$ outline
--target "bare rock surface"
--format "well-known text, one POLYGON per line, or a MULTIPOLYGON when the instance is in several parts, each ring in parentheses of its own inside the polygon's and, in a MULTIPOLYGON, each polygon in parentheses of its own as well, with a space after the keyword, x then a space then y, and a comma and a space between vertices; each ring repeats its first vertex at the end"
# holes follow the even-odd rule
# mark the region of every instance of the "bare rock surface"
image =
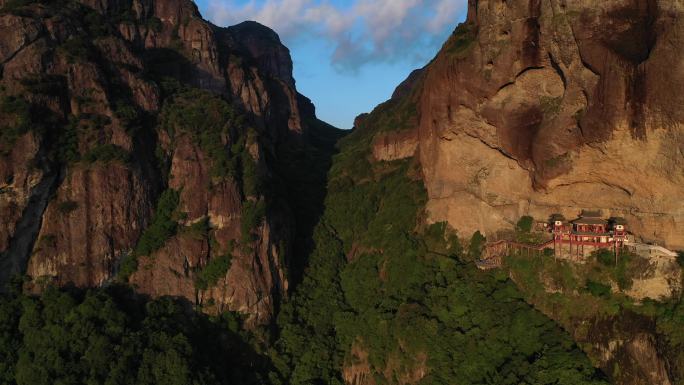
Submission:
POLYGON ((684 28, 681 3, 669 1, 605 1, 600 3, 581 1, 508 1, 470 0, 467 22, 458 28, 432 63, 422 70, 418 103, 420 122, 418 129, 419 152, 429 196, 428 209, 431 221, 447 220, 467 237, 478 229, 490 234, 513 225, 520 216, 530 214, 541 220, 558 211, 572 218, 582 209, 601 209, 606 216, 625 216, 633 232, 648 241, 659 241, 674 249, 684 247, 684 141, 681 88, 684 80, 680 37, 684 28))

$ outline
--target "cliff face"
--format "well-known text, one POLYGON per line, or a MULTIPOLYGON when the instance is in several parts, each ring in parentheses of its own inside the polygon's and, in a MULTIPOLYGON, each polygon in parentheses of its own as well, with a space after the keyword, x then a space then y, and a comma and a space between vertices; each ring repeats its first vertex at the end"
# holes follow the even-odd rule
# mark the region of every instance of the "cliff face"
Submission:
MULTIPOLYGON (((467 20, 456 29, 434 60, 400 85, 390 101, 357 120, 358 134, 372 134, 372 159, 378 161, 418 158, 428 196, 426 208, 427 222, 448 222, 465 239, 478 230, 489 236, 513 228, 520 217, 528 214, 542 221, 555 212, 573 218, 583 209, 601 210, 604 216, 625 216, 631 232, 644 240, 661 242, 672 249, 684 248, 684 116, 681 111, 684 76, 680 37, 684 29, 681 4, 669 1, 504 1, 470 0, 467 20), (379 128, 369 133, 369 121, 379 128), (389 118, 381 115, 391 109, 389 118)), ((602 371, 618 384, 679 383, 681 376, 680 344, 668 326, 670 314, 678 314, 680 270, 673 260, 663 265, 654 260, 644 265, 626 294, 643 301, 646 297, 657 299, 659 312, 648 313, 639 302, 640 315, 618 307, 607 312, 576 299, 585 294, 586 276, 574 291, 553 291, 546 303, 533 296, 527 301, 562 325, 602 371), (569 321, 559 314, 570 314, 569 321)), ((357 355, 345 373, 348 383, 370 383, 362 355, 357 355)), ((531 290, 515 280, 524 293, 531 290)))
POLYGON ((288 214, 287 204, 270 205, 269 186, 275 178, 273 169, 280 147, 305 145, 310 131, 306 122, 316 121, 312 104, 296 92, 289 53, 272 30, 252 22, 221 29, 203 20, 193 2, 185 0, 85 0, 77 1, 35 1, 22 5, 0 2, 0 66, 2 103, 0 157, 0 281, 6 282, 12 274, 28 273, 37 289, 45 281, 87 287, 105 285, 116 278, 128 258, 135 257, 137 268, 130 272, 130 281, 142 294, 183 296, 191 302, 249 314, 251 324, 268 322, 288 286, 286 265, 295 224, 288 214), (152 248, 140 248, 141 237, 158 219, 157 199, 164 190, 178 192, 172 230, 152 248), (203 269, 222 254, 230 257, 229 267, 201 288, 196 284, 203 269), (194 88, 205 90, 184 98, 177 93, 194 88), (186 106, 189 114, 173 114, 177 106, 186 106), (212 108, 221 112, 211 118, 212 108))
POLYGON ((631 230, 645 239, 659 241, 673 248, 684 248, 684 160, 683 95, 679 91, 684 84, 684 61, 680 50, 684 8, 675 1, 609 1, 597 2, 553 0, 506 1, 470 0, 467 22, 459 26, 433 62, 418 75, 415 102, 421 119, 409 142, 418 139, 420 158, 429 195, 428 211, 431 221, 447 220, 466 237, 478 229, 489 234, 512 226, 520 216, 528 214, 543 220, 556 211, 572 218, 581 209, 600 209, 607 215, 627 217, 631 230))
POLYGON ((583 344, 591 356, 597 358, 599 365, 605 372, 610 374, 615 383, 635 385, 657 384, 672 385, 667 365, 667 355, 659 351, 658 343, 654 337, 653 332, 655 326, 652 320, 647 317, 641 317, 627 312, 619 316, 585 321, 584 325, 575 328, 573 334, 574 339, 583 344))

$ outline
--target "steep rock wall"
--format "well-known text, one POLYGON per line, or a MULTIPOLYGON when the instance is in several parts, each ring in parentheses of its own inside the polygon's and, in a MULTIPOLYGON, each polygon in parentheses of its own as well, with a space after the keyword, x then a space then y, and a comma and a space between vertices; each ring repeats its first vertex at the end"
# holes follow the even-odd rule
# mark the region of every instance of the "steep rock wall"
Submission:
MULTIPOLYGON (((252 22, 221 29, 203 20, 194 3, 186 0, 83 0, 69 9, 36 3, 0 11, 0 54, 2 97, 25 99, 31 109, 42 113, 34 126, 0 149, 0 260, 3 284, 14 274, 26 273, 34 279, 31 288, 38 289, 44 282, 85 287, 105 285, 115 280, 125 258, 133 253, 141 235, 150 224, 159 195, 167 187, 179 191, 180 229, 208 218, 213 240, 192 238, 181 231, 150 256, 140 256, 139 269, 129 280, 142 294, 181 296, 196 304, 214 303, 218 310, 235 310, 248 315, 250 325, 269 323, 288 287, 287 256, 294 226, 286 207, 270 208, 255 229, 252 244, 235 251, 230 269, 216 287, 201 290, 196 287, 196 274, 221 250, 241 237, 242 211, 245 200, 264 201, 266 191, 256 191, 247 196, 239 178, 233 175, 218 182, 210 173, 213 163, 206 151, 188 138, 169 138, 154 122, 164 101, 160 83, 167 78, 220 95, 246 119, 219 138, 226 151, 254 127, 250 152, 259 172, 270 184, 279 146, 305 144, 309 133, 305 121, 316 121, 313 105, 296 91, 289 52, 272 30, 252 22), (168 167, 159 159, 169 158, 168 167)), ((0 121, 2 127, 16 123, 0 121)))
POLYGON ((479 229, 489 234, 512 226, 520 216, 530 214, 542 220, 557 211, 571 218, 582 209, 602 209, 605 215, 625 216, 633 232, 645 239, 662 242, 673 248, 684 247, 684 142, 681 87, 684 83, 684 70, 679 37, 683 29, 681 3, 669 1, 606 1, 599 3, 583 1, 503 1, 470 0, 468 20, 456 30, 434 61, 423 71, 424 81, 418 102, 421 120, 419 126, 420 156, 430 199, 427 207, 432 221, 447 220, 466 236, 479 229))

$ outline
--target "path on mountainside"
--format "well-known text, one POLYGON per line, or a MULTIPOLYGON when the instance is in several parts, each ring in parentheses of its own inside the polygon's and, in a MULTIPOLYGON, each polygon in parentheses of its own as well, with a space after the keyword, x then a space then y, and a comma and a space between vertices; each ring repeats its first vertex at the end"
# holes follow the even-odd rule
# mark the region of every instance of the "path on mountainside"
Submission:
POLYGON ((547 248, 555 242, 552 240, 538 244, 529 244, 506 240, 499 240, 499 241, 487 243, 484 247, 481 258, 475 262, 477 267, 483 270, 487 270, 502 267, 503 258, 513 250, 523 252, 527 252, 528 257, 531 254, 535 255, 547 248))

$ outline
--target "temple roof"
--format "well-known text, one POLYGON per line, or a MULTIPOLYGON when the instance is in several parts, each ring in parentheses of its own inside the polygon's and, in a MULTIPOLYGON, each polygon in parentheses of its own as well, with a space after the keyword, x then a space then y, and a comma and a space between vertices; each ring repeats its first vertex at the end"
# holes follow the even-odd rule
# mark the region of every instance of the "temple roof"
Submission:
POLYGON ((601 219, 603 218, 593 217, 581 217, 571 222, 574 224, 598 225, 605 225, 607 224, 607 220, 601 219))

